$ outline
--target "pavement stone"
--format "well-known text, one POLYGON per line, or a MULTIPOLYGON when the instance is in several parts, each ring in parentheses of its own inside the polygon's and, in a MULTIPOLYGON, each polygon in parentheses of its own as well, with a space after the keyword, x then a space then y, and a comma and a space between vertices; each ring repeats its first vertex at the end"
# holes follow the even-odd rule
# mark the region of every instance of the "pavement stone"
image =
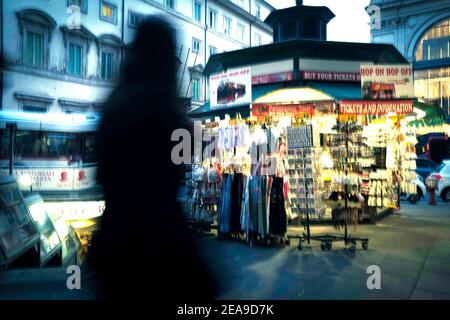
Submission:
MULTIPOLYGON (((417 205, 403 204, 400 212, 385 218, 374 225, 359 225, 356 231, 350 229, 349 234, 369 238, 369 250, 362 250, 359 242, 356 253, 350 253, 344 243, 334 243, 331 251, 321 251, 320 242, 312 241, 301 251, 297 250, 297 242, 293 240, 290 247, 282 246, 276 248, 256 246, 252 248, 245 242, 219 241, 214 237, 204 237, 199 241, 201 245, 200 250, 207 260, 210 267, 218 273, 222 299, 309 299, 313 300, 336 299, 450 299, 450 205, 439 201, 437 206, 430 207, 423 201, 417 205), (369 276, 366 272, 368 265, 378 265, 381 269, 381 290, 368 290, 366 281, 369 276)), ((0 273, 0 299, 95 299, 94 289, 89 286, 89 280, 82 290, 68 290, 64 287, 67 274, 63 268, 31 270, 16 270, 0 273)), ((342 235, 342 231, 336 231, 330 226, 313 226, 310 231, 314 235, 328 233, 342 235)), ((297 228, 296 232, 304 231, 297 228)))
POLYGON ((415 290, 411 298, 411 300, 450 300, 450 295, 443 294, 435 292, 433 292, 422 290, 415 290))
POLYGON ((450 275, 450 259, 445 259, 437 258, 430 256, 429 256, 426 261, 424 267, 424 271, 435 273, 441 273, 445 274, 450 275))
POLYGON ((439 293, 444 294, 450 294, 450 275, 439 273, 425 271, 421 273, 416 289, 439 293))

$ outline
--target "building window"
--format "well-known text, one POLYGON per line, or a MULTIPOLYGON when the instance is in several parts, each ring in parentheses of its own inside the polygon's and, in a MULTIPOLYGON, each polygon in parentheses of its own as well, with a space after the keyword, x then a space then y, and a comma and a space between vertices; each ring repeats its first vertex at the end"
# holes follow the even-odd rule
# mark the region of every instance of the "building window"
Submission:
POLYGON ((238 35, 238 40, 242 42, 244 42, 245 30, 245 26, 239 23, 238 23, 237 27, 238 35))
POLYGON ((200 48, 201 44, 200 40, 199 40, 195 38, 193 38, 192 43, 192 52, 195 53, 199 53, 201 51, 200 48))
POLYGON ((48 69, 50 56, 49 51, 49 45, 52 34, 56 26, 56 21, 45 13, 34 9, 26 9, 16 13, 19 24, 20 44, 19 51, 20 61, 25 65, 44 69, 48 69))
POLYGON ((260 4, 257 3, 256 6, 256 11, 255 13, 256 17, 260 19, 261 17, 261 9, 260 4))
POLYGON ((212 10, 210 10, 209 13, 209 27, 212 29, 216 30, 217 28, 217 15, 216 11, 212 10))
POLYGON ((194 8, 193 6, 194 14, 194 19, 199 22, 201 22, 201 3, 197 2, 199 1, 194 1, 194 8))
POLYGON ((42 107, 34 106, 24 105, 22 108, 24 112, 41 113, 45 113, 47 112, 47 108, 46 107, 42 107))
POLYGON ((170 8, 173 9, 175 8, 175 0, 164 0, 165 7, 166 6, 170 8))
POLYGON ((81 12, 86 14, 87 12, 88 0, 67 0, 67 6, 75 5, 79 7, 81 12))
POLYGON ((71 43, 69 45, 69 52, 68 69, 68 73, 74 75, 81 76, 83 68, 82 69, 83 57, 83 46, 71 43))
POLYGON ((209 46, 209 55, 211 56, 217 53, 218 52, 217 48, 213 46, 209 46))
POLYGON ((429 29, 419 40, 417 46, 415 56, 415 61, 425 61, 441 59, 450 58, 450 19, 448 19, 436 24, 429 29))
POLYGON ((303 22, 303 36, 306 38, 313 38, 313 39, 318 37, 319 30, 318 29, 318 24, 316 20, 314 19, 305 19, 303 22))
POLYGON ((100 16, 101 19, 112 23, 117 24, 117 7, 114 5, 104 1, 101 1, 101 5, 100 16))
POLYGON ((129 27, 136 28, 137 28, 142 21, 144 17, 142 14, 140 14, 133 12, 129 12, 128 23, 129 27))
POLYGON ((229 17, 224 16, 224 34, 230 36, 231 32, 231 22, 232 24, 231 18, 227 18, 229 17))
POLYGON ((105 80, 110 80, 112 79, 113 61, 113 55, 112 53, 102 52, 101 55, 101 78, 105 80))
POLYGON ((297 27, 296 21, 289 21, 282 24, 282 40, 286 40, 290 39, 295 38, 297 34, 296 33, 297 27))
POLYGON ((107 80, 111 80, 116 78, 116 74, 122 58, 123 54, 123 43, 120 38, 115 35, 109 34, 104 34, 97 38, 98 43, 97 60, 99 62, 97 65, 97 74, 100 79, 107 80))
POLYGON ((193 78, 192 83, 192 100, 200 100, 200 79, 196 78, 193 78))
POLYGON ((35 32, 27 31, 26 36, 26 64, 36 67, 43 67, 44 55, 43 49, 44 47, 44 36, 35 32))
POLYGON ((414 63, 415 67, 414 76, 414 93, 416 97, 421 98, 428 102, 432 103, 441 107, 443 111, 448 115, 450 114, 450 67, 446 61, 450 58, 450 17, 431 26, 419 39, 416 45, 414 56, 414 63), (430 61, 433 61, 433 66, 430 66, 430 61))
POLYGON ((256 33, 255 34, 255 45, 258 46, 262 45, 262 36, 260 34, 256 33))

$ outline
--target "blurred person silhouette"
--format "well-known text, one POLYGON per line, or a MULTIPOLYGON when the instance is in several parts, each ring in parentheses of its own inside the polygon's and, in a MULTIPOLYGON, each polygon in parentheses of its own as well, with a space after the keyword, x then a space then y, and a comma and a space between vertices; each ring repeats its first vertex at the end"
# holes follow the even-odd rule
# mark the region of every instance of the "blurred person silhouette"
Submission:
POLYGON ((175 94, 175 48, 172 28, 160 17, 151 17, 142 22, 125 60, 118 86, 107 101, 99 130, 97 151, 99 162, 97 179, 104 189, 106 208, 102 218, 100 229, 93 240, 89 261, 100 281, 101 297, 108 299, 147 299, 151 297, 167 300, 213 300, 218 292, 213 274, 204 262, 196 243, 183 221, 183 214, 176 200, 180 168, 171 162, 171 135, 173 130, 186 126, 181 108, 177 106, 175 94))

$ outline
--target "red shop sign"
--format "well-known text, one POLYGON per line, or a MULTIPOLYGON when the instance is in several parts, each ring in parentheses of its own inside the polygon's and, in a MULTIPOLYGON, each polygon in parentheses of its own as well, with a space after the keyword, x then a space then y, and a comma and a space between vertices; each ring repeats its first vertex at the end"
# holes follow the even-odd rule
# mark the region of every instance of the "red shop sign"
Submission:
POLYGON ((314 114, 315 110, 323 112, 333 112, 333 102, 327 102, 312 103, 296 104, 288 104, 284 105, 278 104, 252 104, 252 115, 257 117, 272 116, 290 116, 302 113, 314 114))
POLYGON ((281 73, 268 74, 264 75, 254 76, 252 78, 252 85, 266 84, 279 82, 290 81, 293 79, 293 73, 291 72, 279 72, 281 73))
POLYGON ((342 100, 339 104, 339 114, 353 114, 370 115, 394 113, 399 114, 407 114, 412 113, 414 108, 413 104, 413 100, 379 100, 375 101, 363 100, 342 100))
POLYGON ((308 81, 321 81, 342 82, 360 82, 361 78, 360 73, 350 72, 337 72, 317 71, 302 71, 303 80, 308 81))

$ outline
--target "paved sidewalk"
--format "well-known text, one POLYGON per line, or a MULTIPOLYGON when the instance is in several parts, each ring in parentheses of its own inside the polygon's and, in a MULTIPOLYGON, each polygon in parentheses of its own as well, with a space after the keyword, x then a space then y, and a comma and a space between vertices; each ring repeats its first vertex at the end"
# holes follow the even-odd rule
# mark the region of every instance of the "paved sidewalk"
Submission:
MULTIPOLYGON (((313 242, 302 251, 297 250, 296 241, 292 240, 291 247, 250 247, 244 243, 225 241, 218 242, 216 237, 210 236, 201 240, 202 250, 211 265, 220 276, 219 280, 222 288, 221 299, 450 299, 450 203, 439 202, 437 206, 430 207, 423 201, 415 206, 402 201, 402 209, 399 213, 386 217, 375 225, 360 225, 351 235, 369 237, 369 250, 363 251, 359 243, 356 253, 351 253, 344 247, 343 242, 334 244, 331 251, 320 251, 320 242, 313 242), (366 270, 369 265, 378 265, 381 269, 381 290, 368 290, 366 284, 368 276, 366 270)), ((95 299, 95 282, 90 273, 82 271, 82 290, 68 290, 66 286, 67 275, 63 267, 53 268, 22 270, 13 270, 0 273, 0 299, 95 299)), ((335 232, 331 227, 312 226, 311 230, 312 234, 335 232)))
MULTIPOLYGON (((364 252, 359 244, 356 253, 351 254, 342 242, 334 244, 331 251, 320 251, 320 242, 313 242, 302 251, 298 251, 294 239, 291 247, 275 248, 250 247, 243 243, 229 242, 219 242, 214 238, 204 239, 204 251, 213 267, 221 276, 221 284, 224 288, 222 299, 450 299, 450 204, 441 202, 436 206, 430 207, 423 201, 416 205, 402 202, 402 210, 380 221, 375 225, 359 225, 356 232, 349 231, 349 235, 370 237, 369 250, 364 252), (381 269, 381 290, 368 290, 366 283, 369 276, 366 271, 369 265, 378 265, 381 269)), ((311 227, 311 234, 336 233, 331 227, 311 227)))

